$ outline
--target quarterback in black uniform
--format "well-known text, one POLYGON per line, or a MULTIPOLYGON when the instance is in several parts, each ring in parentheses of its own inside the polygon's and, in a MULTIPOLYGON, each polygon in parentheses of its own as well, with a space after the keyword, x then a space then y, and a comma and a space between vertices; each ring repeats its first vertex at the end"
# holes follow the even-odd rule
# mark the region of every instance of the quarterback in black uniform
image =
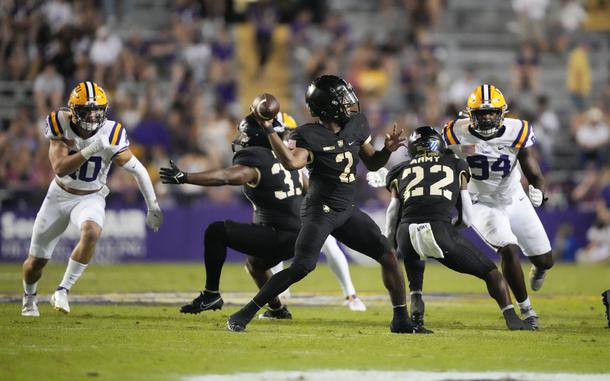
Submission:
MULTIPOLYGON (((270 268, 282 261, 294 257, 294 244, 300 227, 299 210, 304 193, 300 175, 296 170, 286 170, 274 156, 265 132, 254 115, 250 114, 240 123, 237 135, 233 143, 234 150, 233 165, 227 168, 196 173, 184 173, 171 162, 171 168, 161 168, 160 175, 163 183, 179 184, 186 183, 207 186, 243 185, 243 192, 254 206, 253 223, 241 223, 230 220, 212 222, 207 228, 204 235, 204 259, 206 270, 205 290, 189 304, 182 306, 181 313, 199 313, 203 311, 220 309, 224 303, 219 292, 220 275, 226 256, 227 246, 248 255, 246 266, 257 285, 261 287, 271 276, 270 268), (241 150, 236 150, 236 146, 240 146, 241 150)), ((269 300, 269 308, 261 317, 284 318, 292 318, 290 313, 277 297, 269 300)), ((273 127, 281 133, 284 128, 277 120, 272 120, 273 127)))
POLYGON ((408 147, 411 159, 392 168, 387 175, 387 187, 392 193, 392 201, 387 211, 386 230, 390 242, 396 242, 400 252, 403 256, 412 294, 411 312, 414 323, 423 325, 424 306, 421 297, 425 258, 430 256, 455 271, 473 275, 485 281, 490 295, 494 298, 500 307, 509 330, 530 330, 534 328, 519 318, 513 307, 505 280, 492 261, 477 249, 461 235, 451 222, 451 212, 455 206, 459 210, 458 221, 468 225, 472 206, 467 189, 470 173, 466 162, 445 151, 442 136, 429 126, 418 127, 409 138, 408 147))
POLYGON ((396 150, 404 140, 396 130, 386 137, 384 148, 378 152, 372 147, 368 122, 363 114, 350 110, 359 103, 351 86, 340 77, 325 75, 314 80, 306 92, 306 102, 312 115, 319 118, 320 122, 301 125, 292 133, 287 147, 269 123, 265 124, 271 146, 284 167, 290 170, 297 170, 307 165, 310 170, 309 189, 301 208, 301 228, 296 242, 294 259, 290 267, 274 275, 251 301, 239 311, 228 318, 227 326, 230 331, 243 331, 259 309, 291 285, 303 278, 315 268, 321 247, 330 234, 348 246, 373 258, 382 265, 383 281, 389 292, 394 309, 394 317, 390 327, 392 332, 403 333, 423 332, 425 329, 413 325, 407 314, 404 280, 396 255, 372 219, 354 206, 356 166, 360 157, 369 170, 377 170, 387 162, 392 151, 396 150))

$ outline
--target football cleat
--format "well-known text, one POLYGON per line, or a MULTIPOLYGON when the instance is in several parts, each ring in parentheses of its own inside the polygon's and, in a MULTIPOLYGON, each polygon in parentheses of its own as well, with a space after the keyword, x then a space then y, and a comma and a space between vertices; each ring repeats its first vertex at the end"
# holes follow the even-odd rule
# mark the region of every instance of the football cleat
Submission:
POLYGON ((536 315, 532 315, 522 320, 530 327, 531 327, 531 330, 538 330, 539 328, 539 317, 536 315))
POLYGON ((68 290, 64 288, 60 287, 53 293, 51 297, 50 302, 53 308, 58 311, 68 314, 70 312, 70 308, 68 300, 68 290))
POLYGON ((22 302, 22 310, 21 315, 27 317, 39 317, 40 315, 37 304, 37 294, 31 295, 24 295, 22 302))
POLYGON ((236 314, 230 315, 227 321, 227 328, 229 331, 236 332, 241 332, 245 331, 247 325, 250 321, 250 319, 239 316, 236 312, 236 314))
POLYGON ((534 291, 538 291, 542 286, 545 278, 546 272, 546 270, 541 270, 536 267, 532 265, 529 275, 530 285, 532 290, 534 291))
MULTIPOLYGON (((528 321, 522 320, 518 317, 513 307, 509 309, 502 312, 503 313, 508 330, 536 330, 528 321)), ((536 315, 531 315, 534 316, 536 315)))
POLYGON ((423 298, 421 294, 411 294, 411 302, 410 306, 411 310, 411 319, 416 326, 424 326, 424 320, 425 304, 423 298))
POLYGON ((411 321, 406 320, 400 321, 393 319, 390 325, 390 331, 393 333, 403 333, 414 334, 412 333, 421 334, 430 334, 434 331, 429 330, 422 326, 418 326, 414 325, 411 321))
POLYGON ((284 305, 278 309, 274 310, 273 310, 269 308, 263 313, 258 316, 259 319, 281 319, 279 320, 288 319, 292 319, 292 315, 288 309, 286 305, 284 305))
POLYGON ((203 293, 199 293, 201 294, 193 300, 190 304, 183 305, 180 309, 180 313, 191 314, 198 314, 204 311, 209 310, 220 310, 224 304, 224 301, 219 293, 215 294, 211 293, 207 294, 203 293))
POLYGON ((346 298, 347 299, 344 303, 344 305, 348 307, 351 311, 356 311, 361 312, 366 311, 366 305, 355 295, 353 295, 346 298))

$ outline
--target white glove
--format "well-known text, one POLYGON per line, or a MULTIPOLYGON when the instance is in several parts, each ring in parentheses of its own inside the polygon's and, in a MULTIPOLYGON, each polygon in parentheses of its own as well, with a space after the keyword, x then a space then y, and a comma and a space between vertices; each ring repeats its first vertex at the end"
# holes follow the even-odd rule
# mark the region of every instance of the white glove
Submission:
POLYGON ((158 232, 159 228, 163 221, 163 214, 161 210, 158 205, 151 209, 148 209, 146 220, 146 225, 151 228, 154 232, 158 232))
POLYGON ((375 188, 384 187, 386 184, 386 177, 388 173, 388 170, 384 167, 382 167, 382 168, 374 172, 368 172, 366 176, 367 181, 370 186, 375 188))
POLYGON ((80 151, 83 157, 88 160, 91 156, 98 152, 110 147, 109 137, 102 134, 97 134, 95 139, 88 146, 84 148, 80 151))
POLYGON ((541 206, 544 200, 544 195, 542 191, 536 188, 532 185, 530 183, 529 188, 528 196, 531 201, 531 202, 534 207, 538 207, 541 206))

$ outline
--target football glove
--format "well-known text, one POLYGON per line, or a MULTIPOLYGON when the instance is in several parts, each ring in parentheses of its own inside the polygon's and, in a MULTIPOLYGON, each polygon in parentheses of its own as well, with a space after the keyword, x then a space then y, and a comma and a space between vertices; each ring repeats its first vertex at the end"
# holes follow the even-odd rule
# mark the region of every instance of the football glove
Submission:
POLYGON ((164 167, 160 168, 159 174, 163 184, 184 184, 187 180, 187 174, 178 168, 172 160, 170 160, 170 168, 164 167))
POLYGON ((163 221, 163 214, 161 210, 158 205, 155 205, 155 206, 147 211, 146 223, 154 232, 158 232, 159 228, 163 221))
POLYGON ((376 171, 372 172, 368 172, 366 176, 367 181, 370 186, 376 188, 384 187, 386 184, 386 177, 388 173, 388 170, 384 167, 382 167, 382 168, 376 171))
POLYGON ((532 185, 530 183, 529 187, 528 196, 531 201, 532 205, 535 207, 539 207, 547 200, 544 196, 544 194, 541 190, 536 188, 532 185))

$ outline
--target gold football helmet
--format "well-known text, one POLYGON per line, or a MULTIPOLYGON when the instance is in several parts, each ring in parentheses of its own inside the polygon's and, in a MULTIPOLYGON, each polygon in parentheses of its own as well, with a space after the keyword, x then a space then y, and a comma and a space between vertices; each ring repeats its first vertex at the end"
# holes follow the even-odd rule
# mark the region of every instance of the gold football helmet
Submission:
POLYGON ((474 130, 483 137, 488 138, 495 136, 502 124, 505 115, 508 111, 507 103, 501 91, 495 86, 487 84, 483 84, 475 89, 468 98, 466 110, 470 118, 474 130))
POLYGON ((86 132, 93 133, 101 127, 105 121, 109 102, 105 91, 100 86, 93 82, 89 81, 79 83, 70 94, 68 105, 71 112, 71 118, 73 123, 86 132))

